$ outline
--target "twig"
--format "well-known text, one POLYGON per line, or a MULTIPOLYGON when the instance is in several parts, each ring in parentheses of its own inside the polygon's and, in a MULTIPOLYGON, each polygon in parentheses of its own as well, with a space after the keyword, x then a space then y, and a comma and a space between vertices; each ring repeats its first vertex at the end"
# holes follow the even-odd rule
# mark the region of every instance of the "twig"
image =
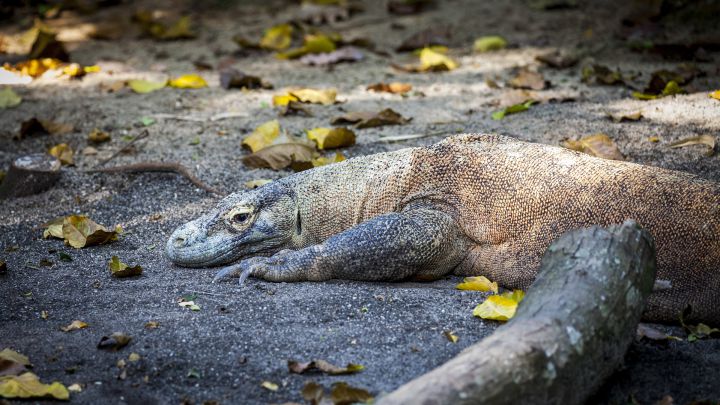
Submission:
POLYGON ((109 173, 138 172, 173 172, 181 175, 187 179, 196 186, 207 191, 217 195, 223 196, 226 194, 221 191, 204 183, 193 175, 188 168, 177 162, 143 162, 140 163, 104 168, 95 169, 86 171, 92 173, 96 172, 109 173))
POLYGON ((112 155, 106 159, 100 162, 96 167, 99 167, 104 165, 121 153, 126 150, 134 144, 138 140, 146 138, 149 134, 148 130, 144 130, 144 131, 130 141, 124 146, 112 155))
POLYGON ((186 290, 191 293, 192 293, 208 295, 217 296, 226 297, 229 295, 225 294, 222 294, 207 292, 195 290, 186 290))

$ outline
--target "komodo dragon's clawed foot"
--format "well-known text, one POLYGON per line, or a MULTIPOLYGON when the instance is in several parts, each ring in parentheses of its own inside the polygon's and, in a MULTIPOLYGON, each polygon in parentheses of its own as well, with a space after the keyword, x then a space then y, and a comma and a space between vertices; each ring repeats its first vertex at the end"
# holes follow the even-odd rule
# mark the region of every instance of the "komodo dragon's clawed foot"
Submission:
POLYGON ((294 251, 285 249, 269 257, 255 257, 243 260, 235 264, 225 267, 218 272, 212 282, 216 282, 226 278, 239 277, 239 283, 241 286, 250 275, 270 281, 282 282, 285 281, 298 281, 307 279, 307 270, 310 266, 310 259, 305 249, 300 251, 294 251))

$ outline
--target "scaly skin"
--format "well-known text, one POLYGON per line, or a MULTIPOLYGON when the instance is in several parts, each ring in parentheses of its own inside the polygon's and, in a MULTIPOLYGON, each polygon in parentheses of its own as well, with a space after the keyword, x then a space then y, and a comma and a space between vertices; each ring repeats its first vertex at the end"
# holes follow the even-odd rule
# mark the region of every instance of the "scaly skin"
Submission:
POLYGON ((272 281, 324 280, 334 278, 368 280, 435 279, 451 273, 459 275, 484 275, 507 288, 528 288, 535 276, 544 250, 555 239, 568 230, 595 225, 607 226, 634 219, 654 236, 657 248, 658 279, 671 281, 671 288, 653 293, 643 318, 649 321, 674 321, 685 306, 693 306, 693 319, 720 323, 720 184, 683 173, 630 163, 600 159, 557 147, 517 141, 511 138, 491 135, 459 135, 427 148, 413 148, 362 157, 292 175, 254 190, 230 195, 209 213, 178 228, 167 243, 167 253, 172 261, 182 266, 203 267, 236 263, 221 270, 216 278, 250 275, 272 281))

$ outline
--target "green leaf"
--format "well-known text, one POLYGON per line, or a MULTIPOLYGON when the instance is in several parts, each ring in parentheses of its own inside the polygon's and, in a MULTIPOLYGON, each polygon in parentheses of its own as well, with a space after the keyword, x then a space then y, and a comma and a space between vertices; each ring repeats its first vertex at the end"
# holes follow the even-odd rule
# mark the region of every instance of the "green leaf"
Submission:
POLYGON ((14 107, 18 105, 22 102, 22 98, 18 95, 9 87, 4 87, 0 92, 0 108, 10 108, 14 107))
POLYGON ((503 38, 499 36, 485 36, 479 38, 475 40, 473 47, 476 52, 486 52, 499 50, 504 49, 507 45, 507 41, 503 38))

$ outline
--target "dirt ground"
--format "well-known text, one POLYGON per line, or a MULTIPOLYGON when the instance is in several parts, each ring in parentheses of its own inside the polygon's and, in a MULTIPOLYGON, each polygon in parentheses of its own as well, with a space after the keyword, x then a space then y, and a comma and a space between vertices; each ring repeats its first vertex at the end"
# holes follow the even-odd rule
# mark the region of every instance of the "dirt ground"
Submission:
MULTIPOLYGON (((557 146, 564 139, 602 132, 613 138, 628 161, 690 172, 708 179, 720 179, 720 158, 705 156, 703 146, 669 149, 671 142, 695 135, 720 135, 720 101, 708 97, 709 91, 720 89, 720 51, 710 48, 692 62, 705 73, 684 87, 688 93, 644 102, 630 97, 631 89, 641 90, 654 70, 675 68, 683 61, 629 49, 620 20, 632 2, 581 2, 578 8, 538 10, 519 0, 452 0, 417 15, 389 16, 384 1, 364 1, 365 10, 326 29, 371 40, 390 56, 365 51, 365 60, 323 68, 277 59, 270 53, 239 53, 233 35, 259 38, 265 28, 292 18, 298 6, 283 1, 193 2, 127 2, 86 15, 68 11, 49 23, 59 30, 73 61, 103 69, 80 80, 42 79, 12 87, 24 100, 17 108, 0 110, 0 169, 6 170, 15 158, 65 141, 79 152, 88 145, 87 134, 96 127, 112 133, 112 141, 98 146, 99 155, 76 154, 76 166, 64 167, 62 178, 52 189, 37 195, 0 202, 0 260, 7 261, 7 273, 0 276, 0 349, 9 347, 29 356, 41 380, 83 385, 83 392, 71 394, 72 403, 264 403, 303 402, 299 389, 310 380, 327 386, 341 380, 379 396, 448 360, 469 345, 493 332, 498 323, 474 318, 471 313, 484 294, 455 290, 456 277, 430 283, 366 283, 342 281, 315 283, 277 284, 251 279, 243 289, 232 283, 211 284, 214 269, 184 269, 173 266, 163 254, 164 243, 174 228, 212 206, 218 199, 174 174, 92 174, 82 172, 127 144, 125 137, 150 132, 129 154, 119 154, 109 166, 154 160, 182 162, 206 182, 227 191, 241 191, 246 180, 284 177, 291 172, 244 168, 240 159, 248 153, 240 147, 241 139, 261 123, 277 118, 290 134, 325 125, 345 111, 392 109, 413 120, 405 125, 357 130, 357 145, 341 150, 348 157, 435 143, 449 135, 464 132, 492 132, 557 146), (129 20, 133 10, 143 7, 170 10, 194 16, 198 35, 196 39, 163 42, 138 37, 130 27, 120 40, 102 41, 83 37, 87 24, 129 20), (110 93, 103 86, 118 80, 196 73, 193 60, 233 67, 271 82, 275 90, 225 90, 219 86, 217 69, 199 72, 209 82, 209 88, 186 90, 168 88, 144 95, 125 89, 110 93), (406 37, 420 29, 444 26, 451 28, 450 53, 461 65, 452 72, 412 74, 391 69, 390 63, 414 60, 391 51, 406 37), (78 250, 41 238, 44 221, 80 212, 105 225, 121 224, 127 232, 115 243, 78 250), (488 78, 503 86, 521 66, 539 70, 552 85, 538 95, 565 101, 539 103, 525 112, 497 121, 490 118, 510 89, 489 86, 488 78), (270 98, 290 86, 336 88, 343 103, 328 106, 310 105, 313 116, 278 117, 270 98), (359 362, 366 370, 348 377, 288 374, 287 360, 325 359, 339 365, 359 362), (23 122, 33 117, 74 124, 73 133, 13 139, 23 122), (626 86, 588 85, 580 81, 582 64, 603 64, 631 78, 626 86), (534 57, 555 47, 581 53, 580 64, 564 69, 548 68, 534 57), (106 264, 112 255, 145 268, 140 278, 112 279, 106 264), (472 40, 483 35, 502 35, 509 41, 509 49, 481 55, 471 51, 472 40), (117 330, 133 336, 129 346, 115 353, 96 349, 99 339, 117 330), (367 92, 367 84, 400 80, 414 85, 409 96, 367 92), (642 111, 642 120, 614 123, 606 113, 642 111), (200 312, 179 307, 178 297, 195 293, 200 312), (78 318, 90 327, 70 333, 59 329, 78 318), (384 136, 428 134, 412 141, 386 142, 384 136), (199 122, 160 118, 158 114, 201 117, 199 122), (209 117, 229 111, 242 116, 213 121, 209 117), (142 117, 155 117, 157 122, 145 128, 139 122, 142 117), (276 392, 260 387, 265 380, 280 385, 276 392), (453 331, 460 339, 452 344, 442 332, 453 331), (140 354, 139 362, 127 362, 130 353, 140 354), (73 261, 58 260, 60 251, 70 255, 73 261), (148 321, 160 322, 157 329, 145 329, 148 321), (122 370, 116 365, 121 358, 128 363, 122 370), (39 266, 43 258, 53 265, 39 266)), ((591 404, 652 404, 670 394, 677 405, 702 400, 720 402, 720 339, 706 341, 633 342, 622 368, 601 388, 591 404)), ((664 18, 649 31, 651 38, 689 43, 705 34, 702 13, 689 23, 680 12, 664 18)), ((31 22, 20 13, 0 27, 8 35, 27 28, 31 22)), ((686 336, 679 327, 662 327, 680 337, 686 336)))

